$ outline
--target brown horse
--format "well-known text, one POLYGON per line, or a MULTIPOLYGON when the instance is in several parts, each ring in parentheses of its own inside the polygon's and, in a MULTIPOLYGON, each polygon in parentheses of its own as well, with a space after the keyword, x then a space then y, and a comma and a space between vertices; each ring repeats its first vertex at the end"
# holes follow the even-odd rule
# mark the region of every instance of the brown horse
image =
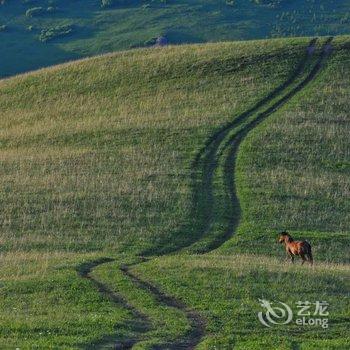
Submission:
POLYGON ((303 265, 305 261, 309 261, 309 262, 312 266, 313 262, 313 259, 311 247, 310 243, 306 241, 294 241, 290 234, 286 232, 282 232, 279 236, 279 240, 278 238, 279 243, 284 243, 287 254, 290 258, 292 263, 294 263, 294 256, 300 256, 302 260, 303 265))

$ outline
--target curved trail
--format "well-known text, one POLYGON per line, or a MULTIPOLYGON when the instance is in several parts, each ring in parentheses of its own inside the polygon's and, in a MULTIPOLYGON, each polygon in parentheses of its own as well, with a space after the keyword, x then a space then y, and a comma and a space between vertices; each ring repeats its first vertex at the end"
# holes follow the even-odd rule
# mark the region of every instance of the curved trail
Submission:
MULTIPOLYGON (((314 79, 331 52, 331 42, 334 38, 329 38, 323 46, 321 53, 316 63, 309 73, 303 80, 293 87, 293 83, 303 71, 307 64, 308 59, 313 55, 313 49, 306 59, 297 69, 294 78, 290 78, 287 82, 273 92, 265 101, 266 109, 256 107, 240 116, 241 123, 237 125, 236 120, 230 124, 217 134, 220 141, 219 145, 217 142, 212 143, 215 148, 209 152, 209 157, 214 153, 217 158, 212 159, 211 163, 213 167, 217 165, 224 152, 227 151, 228 155, 223 166, 224 172, 224 184, 226 192, 229 197, 226 199, 225 206, 230 208, 230 218, 227 229, 220 237, 212 237, 211 242, 203 248, 197 249, 196 245, 199 241, 190 245, 191 251, 196 253, 203 254, 218 248, 232 236, 235 228, 239 223, 241 211, 235 184, 235 160, 240 144, 249 132, 285 104, 295 95, 303 89, 314 79), (285 92, 276 102, 273 97, 280 95, 285 92), (292 87, 289 92, 288 87, 292 87), (249 117, 254 116, 254 118, 249 117)), ((212 225, 213 191, 213 179, 215 168, 207 175, 206 181, 200 187, 200 191, 210 199, 211 211, 206 213, 207 217, 206 222, 206 230, 203 236, 209 233, 212 225)), ((205 163, 211 160, 204 153, 203 162, 205 163)), ((308 47, 307 52, 316 44, 313 40, 308 47)))
MULTIPOLYGON (((138 333, 147 333, 151 328, 151 323, 147 316, 143 314, 127 303, 127 301, 104 284, 91 275, 92 270, 103 264, 114 262, 114 259, 108 258, 102 258, 97 260, 82 264, 76 268, 80 277, 90 280, 101 295, 102 295, 113 303, 129 311, 137 321, 133 325, 133 330, 138 333)), ((96 344, 91 344, 88 349, 104 348, 108 347, 117 350, 131 349, 139 340, 138 338, 132 339, 128 339, 124 341, 115 341, 115 337, 108 336, 101 340, 96 344)))
MULTIPOLYGON (((159 255, 164 255, 176 252, 182 249, 190 246, 194 243, 210 230, 212 221, 212 214, 214 202, 213 197, 213 190, 212 186, 214 173, 218 165, 218 150, 227 136, 231 131, 256 113, 273 100, 294 83, 297 78, 303 73, 309 61, 314 54, 317 38, 311 40, 306 50, 305 57, 298 65, 289 78, 264 98, 258 102, 252 107, 221 127, 209 137, 204 146, 197 154, 191 166, 191 177, 193 190, 191 216, 196 218, 202 224, 195 235, 190 237, 192 240, 179 245, 175 249, 163 251, 161 246, 155 249, 159 255), (200 206, 203 202, 207 205, 203 208, 200 206)), ((152 251, 145 251, 140 255, 147 256, 152 255, 152 251)), ((189 228, 185 227, 180 230, 188 232, 189 228)))
POLYGON ((131 272, 130 273, 129 267, 133 265, 126 265, 121 267, 121 271, 132 280, 135 285, 139 288, 146 290, 153 294, 154 298, 160 303, 169 307, 175 308, 185 313, 187 318, 190 325, 190 330, 183 338, 176 341, 170 344, 164 344, 152 347, 156 350, 165 349, 169 349, 173 350, 182 349, 194 349, 197 344, 199 344, 202 338, 205 334, 205 319, 203 319, 199 313, 194 310, 189 310, 185 304, 173 297, 166 294, 161 291, 156 287, 150 283, 142 280, 131 272))
MULTIPOLYGON (((200 254, 207 253, 219 247, 231 237, 240 220, 241 209, 237 195, 234 175, 236 159, 239 147, 247 134, 269 116, 275 112, 313 80, 321 69, 325 61, 331 52, 331 44, 332 38, 329 38, 324 45, 317 61, 307 76, 303 78, 303 74, 315 50, 316 39, 312 40, 308 46, 305 59, 300 63, 290 78, 252 108, 242 114, 220 129, 209 138, 205 146, 197 155, 193 163, 192 177, 194 188, 192 213, 202 224, 195 238, 195 242, 191 241, 177 248, 176 251, 188 247, 193 251, 200 254), (215 172, 219 165, 223 160, 223 185, 226 192, 225 203, 230 209, 230 217, 228 221, 226 230, 218 237, 210 237, 210 242, 203 247, 196 247, 196 243, 210 234, 213 225, 214 191, 213 181, 215 172)), ((124 265, 119 270, 134 283, 135 287, 143 289, 152 294, 159 303, 169 307, 178 309, 185 314, 191 327, 190 331, 180 339, 170 344, 163 343, 152 348, 157 349, 194 349, 201 341, 205 334, 205 319, 197 312, 187 308, 187 306, 175 298, 165 294, 149 282, 142 280, 130 271, 131 265, 124 265)), ((146 315, 142 314, 128 304, 120 297, 90 275, 91 270, 98 265, 112 261, 112 259, 102 259, 97 263, 91 263, 89 268, 85 268, 85 273, 80 273, 82 277, 89 278, 100 292, 114 302, 127 308, 143 325, 144 332, 149 331, 150 323, 146 315)), ((123 343, 119 343, 113 348, 118 349, 131 349, 138 340, 129 340, 123 343)), ((165 255, 175 251, 162 252, 157 255, 165 255)), ((141 262, 146 259, 141 257, 141 262)), ((79 270, 84 272, 84 267, 79 270)))

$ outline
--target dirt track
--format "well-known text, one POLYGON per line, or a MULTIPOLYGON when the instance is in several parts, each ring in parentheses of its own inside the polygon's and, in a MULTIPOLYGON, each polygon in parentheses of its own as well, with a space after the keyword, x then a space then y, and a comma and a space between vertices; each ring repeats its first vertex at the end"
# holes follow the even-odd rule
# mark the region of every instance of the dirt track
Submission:
MULTIPOLYGON (((304 77, 306 68, 315 54, 316 38, 311 41, 305 52, 305 57, 288 80, 259 102, 252 108, 237 117, 231 122, 221 128, 210 137, 204 147, 198 153, 192 165, 193 197, 192 215, 201 222, 201 226, 196 235, 182 246, 178 247, 176 251, 187 249, 191 252, 202 253, 207 253, 219 247, 232 236, 239 223, 241 212, 239 201, 236 191, 235 180, 235 167, 236 157, 241 143, 249 132, 285 104, 294 96, 308 85, 318 74, 332 50, 331 42, 333 38, 329 38, 323 47, 317 61, 308 74, 304 77), (216 169, 222 164, 224 172, 225 204, 230 210, 230 218, 227 223, 227 229, 218 236, 210 236, 213 220, 214 196, 213 180, 216 169), (203 246, 197 243, 204 238, 211 241, 203 246), (204 208, 200 203, 207 203, 204 208)), ((205 319, 197 312, 188 308, 177 299, 166 294, 150 283, 142 280, 131 271, 130 266, 124 265, 121 270, 126 277, 130 278, 136 288, 141 288, 152 294, 159 303, 173 308, 177 308, 185 314, 192 329, 181 338, 171 343, 158 344, 154 349, 194 349, 201 341, 205 334, 205 319)), ((142 334, 147 332, 150 328, 150 321, 146 315, 142 314, 132 307, 123 299, 90 275, 92 269, 104 263, 111 262, 111 259, 106 258, 80 267, 78 271, 82 277, 90 279, 99 292, 112 301, 130 310, 141 323, 142 334)), ((114 349, 130 349, 139 339, 131 339, 123 342, 114 342, 114 349)), ((175 251, 159 251, 158 256, 168 254, 175 251)), ((107 343, 100 342, 101 347, 105 347, 107 343)), ((140 257, 140 262, 144 261, 144 257, 140 257)), ((151 252, 144 252, 145 257, 151 252)))
MULTIPOLYGON (((102 295, 113 303, 125 309, 129 310, 135 320, 137 320, 133 326, 133 330, 138 333, 147 333, 151 328, 151 323, 147 316, 138 311, 132 306, 122 297, 107 286, 99 281, 91 275, 92 270, 103 264, 114 262, 114 259, 108 258, 102 258, 97 260, 82 264, 78 267, 77 272, 82 278, 90 280, 94 286, 102 295)), ((107 336, 105 339, 99 340, 97 344, 91 344, 87 349, 108 348, 118 350, 131 349, 140 339, 129 339, 122 341, 117 341, 107 336)))

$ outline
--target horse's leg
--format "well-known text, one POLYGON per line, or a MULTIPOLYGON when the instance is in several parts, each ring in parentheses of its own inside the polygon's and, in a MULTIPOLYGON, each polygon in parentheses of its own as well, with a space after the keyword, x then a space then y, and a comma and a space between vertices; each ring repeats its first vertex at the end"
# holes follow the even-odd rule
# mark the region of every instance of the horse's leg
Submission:
POLYGON ((301 265, 303 265, 305 263, 306 259, 304 254, 300 254, 302 260, 301 265))
POLYGON ((289 254, 292 265, 294 262, 294 257, 290 252, 289 254))

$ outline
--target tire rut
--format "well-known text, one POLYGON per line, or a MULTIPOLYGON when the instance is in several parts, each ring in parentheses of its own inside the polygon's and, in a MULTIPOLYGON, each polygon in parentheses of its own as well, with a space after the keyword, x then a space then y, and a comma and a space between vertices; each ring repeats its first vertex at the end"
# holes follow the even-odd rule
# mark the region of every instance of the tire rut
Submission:
MULTIPOLYGON (((77 267, 77 272, 80 277, 89 280, 101 295, 112 302, 114 304, 128 310, 137 321, 132 323, 132 328, 135 333, 142 334, 148 332, 151 328, 151 323, 148 317, 129 304, 128 304, 126 300, 112 290, 105 284, 94 278, 91 274, 94 269, 103 264, 114 262, 115 260, 111 258, 102 258, 100 259, 84 263, 77 267)), ((114 337, 108 336, 86 348, 90 349, 97 349, 112 348, 115 350, 125 350, 130 349, 141 339, 138 337, 117 341, 113 340, 114 337)))
POLYGON ((258 113, 256 118, 249 122, 240 130, 229 138, 224 147, 224 149, 228 149, 228 155, 225 162, 224 169, 225 187, 230 199, 227 203, 231 208, 230 220, 228 224, 228 227, 223 236, 218 239, 213 241, 211 245, 203 253, 207 253, 218 248, 229 239, 231 238, 240 221, 241 213, 241 209, 236 189, 235 180, 235 172, 236 160, 240 145, 249 132, 263 122, 267 118, 283 106, 293 97, 307 86, 317 75, 322 68, 332 49, 331 43, 333 39, 332 37, 327 40, 323 46, 322 51, 315 65, 308 75, 288 93, 282 97, 263 112, 258 113))
MULTIPOLYGON (((313 38, 310 42, 306 49, 305 56, 298 65, 289 78, 264 98, 256 103, 253 107, 244 112, 228 123, 221 127, 209 137, 203 148, 197 154, 191 166, 191 175, 193 191, 192 200, 192 207, 190 216, 196 218, 196 221, 200 223, 199 227, 191 237, 191 241, 178 244, 176 248, 165 250, 161 247, 147 251, 142 252, 141 256, 162 255, 170 254, 191 246, 210 231, 213 217, 213 179, 214 173, 218 165, 218 160, 217 153, 224 140, 233 129, 241 124, 256 113, 273 100, 294 83, 297 78, 302 74, 309 61, 314 54, 317 38, 313 38), (203 202, 207 205, 203 208, 202 206, 203 202)), ((190 228, 186 226, 180 229, 181 232, 189 232, 190 228)), ((195 252, 200 253, 200 251, 195 252)))
POLYGON ((197 311, 188 309, 188 307, 182 302, 171 296, 166 294, 150 283, 141 279, 132 273, 130 270, 131 265, 125 265, 120 268, 123 273, 132 280, 136 287, 146 290, 151 293, 158 302, 169 307, 177 309, 183 312, 186 316, 190 326, 190 329, 184 337, 170 344, 166 344, 156 345, 152 347, 155 350, 162 350, 167 349, 171 350, 184 349, 194 349, 196 345, 200 342, 205 333, 205 329, 206 321, 197 311))
MULTIPOLYGON (((275 102, 273 101, 296 82, 303 72, 315 50, 316 39, 312 40, 307 48, 306 57, 298 66, 290 78, 257 104, 214 133, 197 155, 192 165, 192 175, 194 187, 192 215, 196 215, 203 223, 196 240, 208 234, 212 225, 214 194, 213 181, 214 173, 219 163, 218 154, 220 148, 222 148, 221 157, 224 152, 228 152, 224 164, 224 184, 227 196, 226 201, 230 208, 231 215, 226 229, 222 236, 214 238, 210 244, 204 249, 196 252, 202 254, 207 253, 219 247, 231 237, 240 220, 241 210, 236 191, 235 178, 235 163, 240 144, 249 132, 281 107, 314 79, 332 50, 331 43, 333 38, 329 38, 324 45, 316 63, 308 75, 290 91, 275 102), (240 125, 244 126, 231 136, 231 132, 240 125), (259 113, 268 103, 273 103, 270 107, 259 113), (203 202, 209 204, 203 208, 197 205, 203 202), (251 120, 248 120, 255 115, 257 116, 251 120)), ((180 339, 174 342, 155 345, 152 349, 194 349, 201 341, 205 334, 206 320, 197 312, 188 308, 185 304, 173 297, 166 294, 152 284, 141 279, 130 271, 130 267, 139 263, 131 265, 124 265, 120 267, 121 272, 133 282, 135 287, 143 289, 152 294, 159 303, 179 310, 185 314, 190 325, 190 330, 180 339)), ((91 276, 91 270, 99 265, 113 261, 113 259, 106 258, 80 266, 78 271, 81 277, 90 279, 98 290, 102 294, 114 303, 121 305, 131 311, 135 318, 142 321, 144 333, 151 329, 150 322, 147 316, 141 313, 131 306, 121 297, 112 291, 108 287, 91 276)), ((123 342, 117 342, 115 349, 130 349, 141 339, 130 339, 123 342)), ((193 241, 173 250, 161 251, 157 256, 163 256, 187 247, 191 247, 193 241)), ((142 263, 151 252, 144 252, 140 258, 142 263)))

